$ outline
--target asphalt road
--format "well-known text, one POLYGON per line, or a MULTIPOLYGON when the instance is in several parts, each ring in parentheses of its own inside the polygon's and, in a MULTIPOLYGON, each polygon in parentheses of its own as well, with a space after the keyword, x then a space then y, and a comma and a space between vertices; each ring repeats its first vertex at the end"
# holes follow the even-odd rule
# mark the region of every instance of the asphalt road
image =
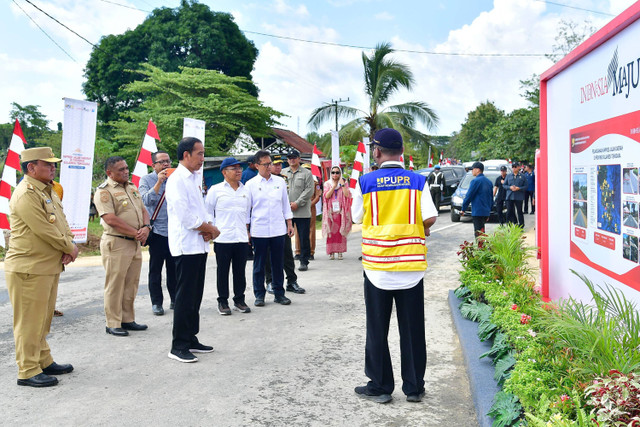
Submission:
MULTIPOLYGON (((308 271, 299 273, 299 284, 307 289, 306 295, 287 294, 294 302, 289 306, 278 306, 269 297, 265 308, 254 307, 251 292, 246 297, 253 312, 222 317, 216 311, 215 257, 209 256, 205 292, 201 313, 200 341, 215 347, 214 353, 201 355, 197 364, 184 364, 168 359, 171 336, 172 311, 160 317, 152 316, 146 281, 147 267, 143 266, 141 285, 136 302, 137 322, 149 324, 149 329, 124 338, 106 335, 104 331, 103 290, 104 273, 98 259, 82 261, 85 266, 73 266, 62 274, 57 306, 65 315, 54 319, 48 340, 57 363, 73 363, 75 372, 58 377, 61 383, 54 388, 38 389, 17 386, 12 329, 12 309, 7 297, 4 275, 0 275, 0 402, 3 425, 284 425, 307 426, 326 425, 477 426, 462 356, 447 302, 447 291, 458 286, 457 246, 474 235, 472 222, 450 223, 448 208, 444 207, 428 241, 428 270, 425 277, 425 297, 428 362, 426 377, 426 396, 422 403, 407 403, 401 389, 397 323, 393 318, 390 333, 390 343, 396 379, 393 403, 381 405, 360 399, 352 392, 355 386, 365 384, 364 365, 365 321, 359 232, 352 233, 349 238, 349 250, 343 261, 328 261, 323 239, 319 237, 316 258, 308 271)), ((533 220, 533 215, 526 215, 529 229, 533 220)), ((250 261, 246 273, 250 278, 250 261)), ((488 224, 488 232, 496 225, 488 224)))

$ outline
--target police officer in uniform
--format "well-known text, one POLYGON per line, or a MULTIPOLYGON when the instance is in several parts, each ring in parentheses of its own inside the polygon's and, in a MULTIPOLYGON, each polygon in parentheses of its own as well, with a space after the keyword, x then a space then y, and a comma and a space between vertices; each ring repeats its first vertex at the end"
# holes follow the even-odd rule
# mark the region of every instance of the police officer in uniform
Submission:
POLYGON ((134 302, 137 293, 142 262, 141 243, 145 242, 151 229, 148 212, 143 205, 141 196, 134 184, 129 179, 129 170, 125 160, 119 156, 112 156, 105 161, 107 180, 99 186, 93 198, 104 228, 100 244, 102 262, 106 272, 104 296, 104 305, 106 320, 106 333, 118 336, 128 336, 128 330, 138 331, 147 329, 147 325, 135 323, 134 302))
POLYGON ((424 176, 405 170, 401 157, 403 150, 403 141, 399 131, 387 128, 375 132, 371 153, 381 169, 362 176, 355 188, 352 207, 352 218, 355 223, 362 223, 362 259, 364 271, 364 294, 366 313, 365 374, 371 379, 366 385, 355 387, 355 393, 364 398, 380 403, 389 403, 395 386, 387 337, 392 309, 395 301, 400 339, 401 370, 403 383, 402 389, 408 402, 420 402, 425 392, 426 351, 424 309, 424 275, 427 267, 425 237, 430 235, 429 229, 436 222, 437 214, 424 176))
POLYGON ((442 191, 446 183, 445 178, 443 173, 440 169, 440 165, 435 165, 433 172, 429 175, 428 180, 429 185, 430 189, 430 193, 434 204, 438 213, 440 207, 442 191))
POLYGON ((53 376, 71 372, 74 368, 69 364, 54 363, 46 337, 49 332, 55 306, 59 277, 66 264, 75 261, 79 248, 72 242, 73 236, 66 220, 61 203, 51 184, 56 172, 56 163, 61 162, 48 146, 23 150, 21 154, 21 164, 25 177, 17 186, 10 200, 11 238, 4 265, 6 282, 14 313, 13 321, 17 363, 19 368, 17 385, 40 387, 55 386, 59 381, 53 376))

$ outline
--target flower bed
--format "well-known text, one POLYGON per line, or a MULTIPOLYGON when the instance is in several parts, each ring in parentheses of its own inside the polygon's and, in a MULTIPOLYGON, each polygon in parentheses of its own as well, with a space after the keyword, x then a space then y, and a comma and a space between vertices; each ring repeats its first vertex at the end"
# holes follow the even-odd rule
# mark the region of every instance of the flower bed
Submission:
POLYGON ((587 305, 572 299, 556 303, 544 303, 529 271, 527 260, 536 248, 525 247, 521 228, 507 225, 478 243, 465 242, 458 253, 464 268, 460 274, 461 285, 454 293, 464 302, 459 306, 462 316, 478 322, 479 340, 492 342, 491 349, 480 357, 490 357, 495 369, 494 377, 502 389, 495 397, 493 406, 488 414, 494 419, 493 426, 529 425, 536 426, 586 426, 591 425, 640 426, 640 387, 637 374, 640 370, 640 316, 634 304, 625 299, 622 293, 611 287, 596 287, 585 277, 581 277, 593 295, 592 305, 587 305))

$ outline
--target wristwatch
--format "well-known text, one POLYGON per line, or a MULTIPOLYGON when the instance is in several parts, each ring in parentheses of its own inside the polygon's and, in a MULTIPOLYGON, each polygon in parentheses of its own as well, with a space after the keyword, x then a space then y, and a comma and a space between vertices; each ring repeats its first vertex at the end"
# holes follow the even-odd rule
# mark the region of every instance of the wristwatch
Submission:
POLYGON ((144 224, 143 227, 147 227, 150 231, 154 228, 153 227, 151 224, 144 224))

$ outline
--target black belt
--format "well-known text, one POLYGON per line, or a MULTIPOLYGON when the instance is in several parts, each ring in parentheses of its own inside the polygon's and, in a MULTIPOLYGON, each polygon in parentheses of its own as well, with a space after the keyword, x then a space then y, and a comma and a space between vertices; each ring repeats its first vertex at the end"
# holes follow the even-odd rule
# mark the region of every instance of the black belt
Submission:
POLYGON ((135 241, 136 239, 134 237, 124 236, 119 235, 107 234, 109 236, 121 238, 126 240, 135 241))

